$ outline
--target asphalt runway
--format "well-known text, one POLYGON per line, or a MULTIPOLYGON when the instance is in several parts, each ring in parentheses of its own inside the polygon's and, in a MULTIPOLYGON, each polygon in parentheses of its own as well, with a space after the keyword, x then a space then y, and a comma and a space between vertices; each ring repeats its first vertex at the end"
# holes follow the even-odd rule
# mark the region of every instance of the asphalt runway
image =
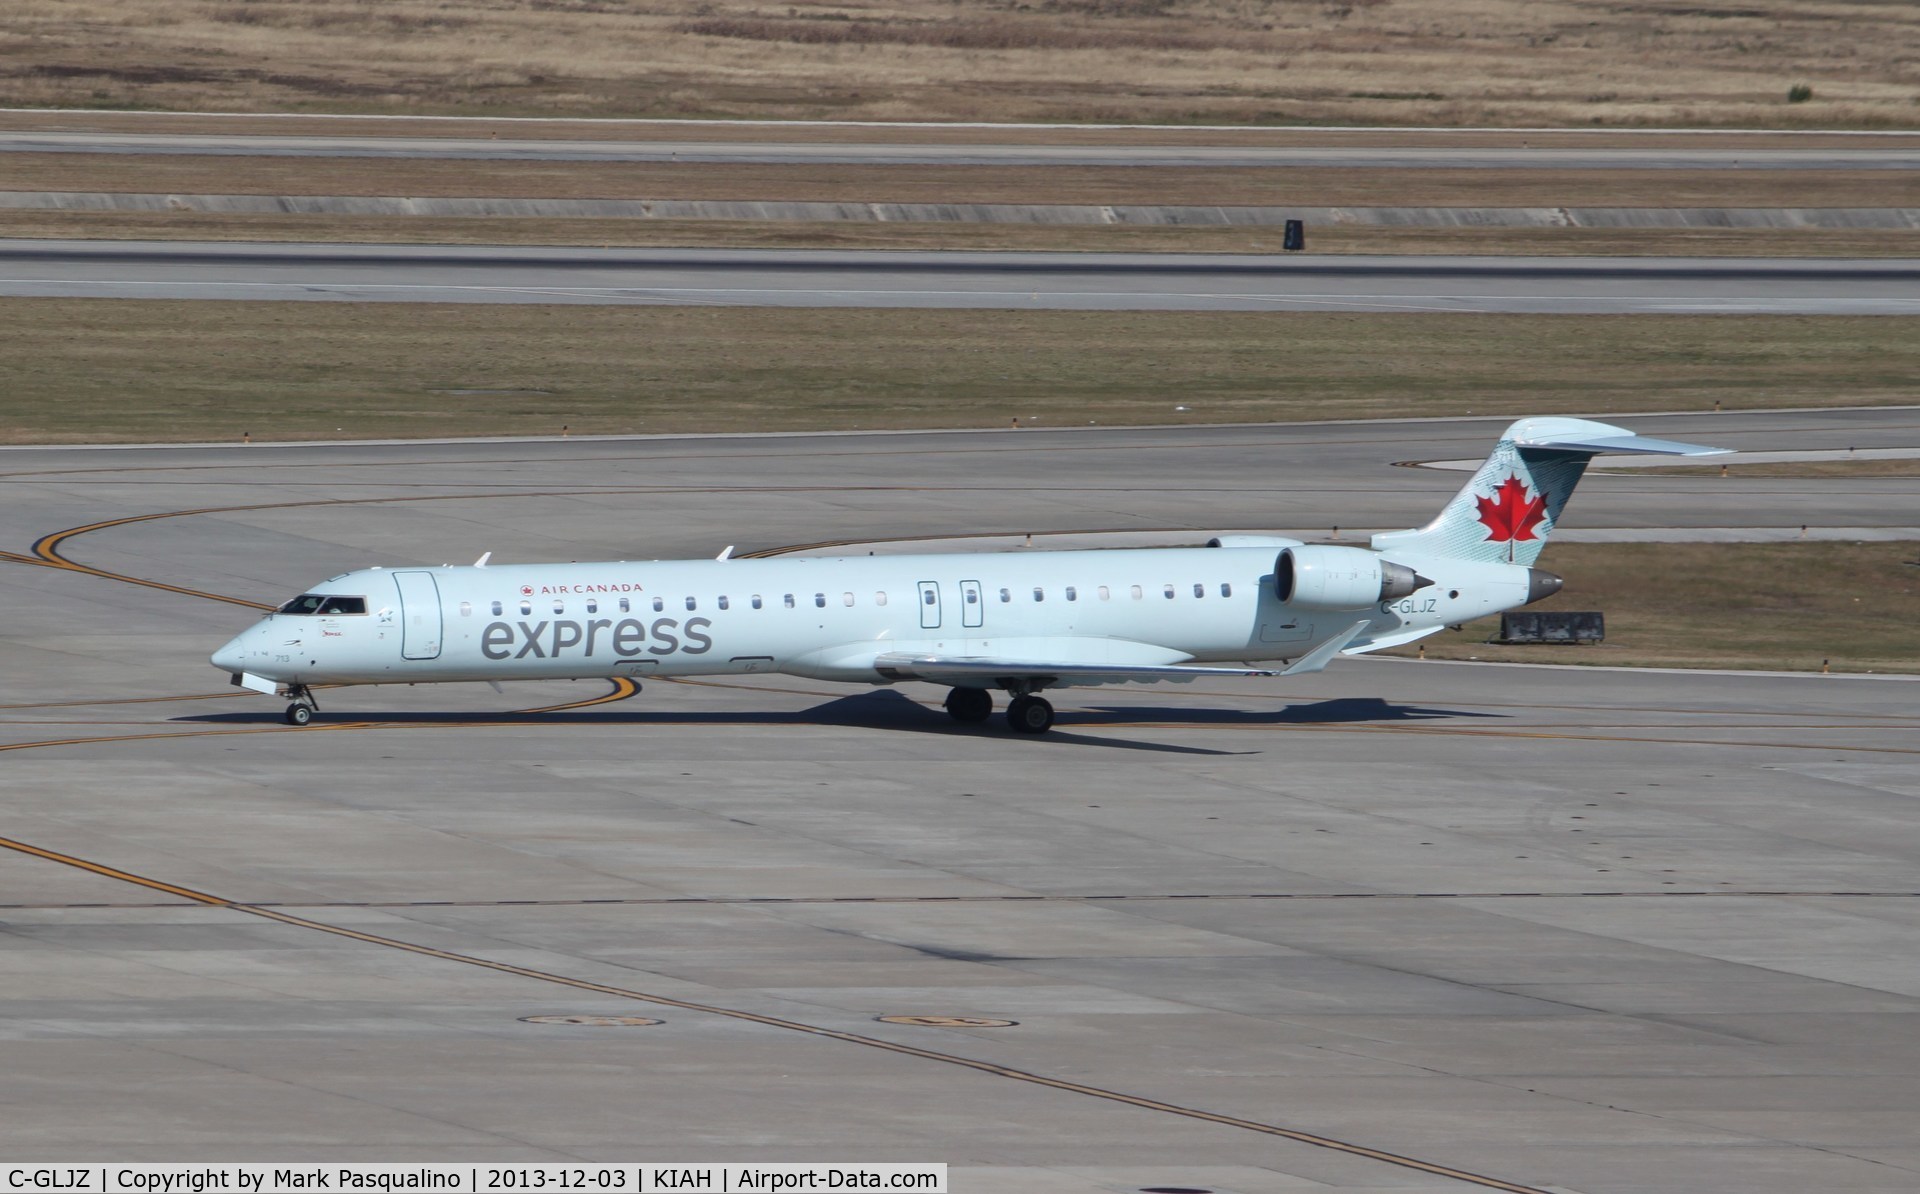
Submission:
MULTIPOLYGON (((1911 679, 1629 672, 1346 660, 1318 677, 1061 692, 1059 729, 1040 740, 951 724, 926 686, 865 690, 758 676, 628 690, 587 682, 327 691, 314 729, 282 726, 278 702, 229 689, 204 656, 268 603, 353 565, 696 555, 924 535, 1408 525, 1426 520, 1461 477, 1390 462, 1477 455, 1501 420, 1287 427, 0 451, 0 741, 7 795, 0 854, 0 1155, 29 1160, 753 1159, 945 1160, 965 1193, 1088 1194, 1165 1187, 1243 1194, 1298 1190, 1883 1191, 1920 1188, 1920 834, 1920 720, 1911 679), (574 1013, 614 1019, 602 1026, 527 1021, 574 1013)), ((1885 526, 1910 518, 1920 481, 1593 476, 1567 507, 1566 528, 1885 526)), ((1623 417, 1636 431, 1757 451, 1920 447, 1920 409, 1623 417)))
POLYGON ((1189 167, 1328 167, 1398 169, 1654 169, 1831 170, 1920 168, 1920 149, 1880 146, 1797 149, 1679 146, 1616 148, 1548 147, 1534 148, 1076 145, 986 144, 959 145, 639 140, 602 141, 516 138, 285 136, 222 134, 0 131, 0 152, 31 152, 498 160, 790 164, 1189 167))
POLYGON ((0 240, 0 296, 340 301, 1126 310, 1287 310, 1583 313, 1912 314, 1920 311, 1920 261, 1811 259, 1228 255, 737 250, 20 240, 0 240))

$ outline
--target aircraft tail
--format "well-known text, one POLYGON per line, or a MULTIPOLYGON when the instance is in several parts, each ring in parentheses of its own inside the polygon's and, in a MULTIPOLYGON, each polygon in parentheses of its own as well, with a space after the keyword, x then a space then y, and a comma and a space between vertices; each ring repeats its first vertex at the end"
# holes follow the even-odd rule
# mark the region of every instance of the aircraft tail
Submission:
POLYGON ((1729 450, 1635 435, 1624 428, 1594 421, 1559 417, 1536 417, 1518 420, 1505 431, 1487 459, 1433 521, 1420 528, 1376 534, 1371 540, 1374 550, 1394 549, 1485 562, 1531 566, 1537 559, 1572 492, 1594 454, 1611 453, 1701 456, 1719 454, 1729 450))

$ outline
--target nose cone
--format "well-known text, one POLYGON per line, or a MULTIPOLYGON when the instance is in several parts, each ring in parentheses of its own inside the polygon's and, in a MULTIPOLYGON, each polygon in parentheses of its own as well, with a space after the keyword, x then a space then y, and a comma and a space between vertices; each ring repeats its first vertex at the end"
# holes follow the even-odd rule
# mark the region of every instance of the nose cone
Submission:
POLYGON ((247 636, 243 634, 234 638, 210 656, 210 661, 214 667, 226 672, 237 674, 246 670, 243 643, 247 636))
POLYGON ((1551 596, 1559 592, 1565 583, 1560 576, 1537 568, 1529 568, 1528 573, 1528 589, 1527 604, 1531 604, 1551 596))

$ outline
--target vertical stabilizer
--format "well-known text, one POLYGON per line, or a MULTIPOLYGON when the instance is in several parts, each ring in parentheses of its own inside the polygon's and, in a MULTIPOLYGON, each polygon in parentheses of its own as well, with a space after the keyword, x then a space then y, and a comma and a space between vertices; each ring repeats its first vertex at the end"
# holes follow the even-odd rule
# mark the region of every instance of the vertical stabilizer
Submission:
POLYGON ((1713 455, 1722 449, 1639 436, 1621 427, 1587 420, 1553 417, 1523 418, 1509 427, 1469 481, 1429 524, 1420 528, 1376 534, 1371 540, 1374 550, 1398 550, 1485 562, 1533 565, 1593 455, 1610 452, 1668 455, 1713 455))

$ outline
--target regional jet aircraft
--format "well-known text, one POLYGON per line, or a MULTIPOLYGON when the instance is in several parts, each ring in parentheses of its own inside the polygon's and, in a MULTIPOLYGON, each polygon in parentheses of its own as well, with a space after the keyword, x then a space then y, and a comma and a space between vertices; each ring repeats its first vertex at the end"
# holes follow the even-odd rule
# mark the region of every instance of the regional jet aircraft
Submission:
POLYGON ((784 673, 813 679, 873 684, 918 680, 949 687, 945 709, 961 723, 988 719, 995 689, 1008 693, 1007 722, 1014 731, 1040 735, 1055 721, 1043 690, 1070 686, 1319 672, 1334 658, 1410 643, 1456 623, 1529 604, 1560 590, 1561 578, 1532 566, 1591 457, 1603 453, 1710 455, 1725 450, 1644 437, 1602 422, 1538 416, 1513 423, 1463 489, 1424 527, 1373 535, 1370 548, 1262 536, 1220 536, 1203 548, 957 554, 548 564, 363 569, 336 576, 284 604, 210 657, 239 686, 289 698, 287 722, 308 725, 318 685, 784 673))

